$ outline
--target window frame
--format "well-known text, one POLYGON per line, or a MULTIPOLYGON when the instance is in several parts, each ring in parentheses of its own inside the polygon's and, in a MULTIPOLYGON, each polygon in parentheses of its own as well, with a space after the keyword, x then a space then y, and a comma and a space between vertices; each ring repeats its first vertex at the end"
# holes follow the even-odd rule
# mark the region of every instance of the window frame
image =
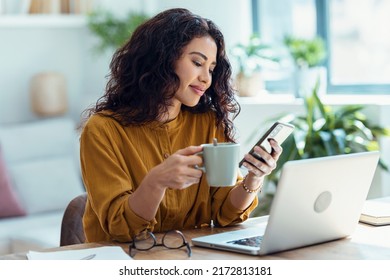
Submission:
MULTIPOLYGON (((324 60, 323 64, 327 70, 327 94, 368 94, 372 95, 376 94, 385 95, 390 95, 390 84, 348 84, 342 85, 332 84, 330 79, 331 75, 330 71, 331 67, 331 62, 332 53, 328 51, 330 50, 329 35, 329 0, 315 0, 316 16, 316 25, 317 35, 323 38, 328 52, 327 58, 324 60)), ((254 33, 260 33, 260 25, 258 10, 258 1, 262 0, 251 0, 252 10, 252 25, 254 33)))

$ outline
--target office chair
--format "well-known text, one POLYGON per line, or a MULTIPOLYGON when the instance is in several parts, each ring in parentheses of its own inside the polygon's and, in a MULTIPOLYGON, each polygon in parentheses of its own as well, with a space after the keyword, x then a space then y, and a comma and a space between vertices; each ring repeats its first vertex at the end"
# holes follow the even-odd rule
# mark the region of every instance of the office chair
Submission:
POLYGON ((63 246, 75 244, 80 244, 85 242, 85 238, 83 226, 82 219, 84 212, 87 198, 87 194, 84 193, 71 200, 66 209, 63 216, 61 227, 60 246, 63 246))

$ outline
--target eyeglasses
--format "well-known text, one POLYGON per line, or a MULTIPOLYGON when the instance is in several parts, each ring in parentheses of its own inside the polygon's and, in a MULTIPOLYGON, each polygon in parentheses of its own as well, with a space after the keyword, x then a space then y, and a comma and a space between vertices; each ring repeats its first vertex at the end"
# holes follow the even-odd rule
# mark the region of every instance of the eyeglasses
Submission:
POLYGON ((131 256, 134 256, 131 249, 135 249, 141 251, 146 251, 151 249, 156 246, 163 246, 169 249, 179 249, 185 246, 187 247, 188 256, 191 257, 192 252, 189 244, 185 238, 182 232, 176 230, 172 230, 167 232, 163 235, 162 243, 157 243, 157 239, 153 233, 149 231, 144 231, 135 236, 133 240, 129 246, 129 252, 131 256))

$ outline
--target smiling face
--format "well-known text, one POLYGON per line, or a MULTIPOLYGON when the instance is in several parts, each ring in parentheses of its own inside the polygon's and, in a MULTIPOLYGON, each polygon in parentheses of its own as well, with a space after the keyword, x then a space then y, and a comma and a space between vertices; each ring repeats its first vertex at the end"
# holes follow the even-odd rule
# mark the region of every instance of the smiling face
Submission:
POLYGON ((213 38, 206 36, 207 37, 194 38, 183 50, 181 57, 175 62, 175 71, 180 80, 180 86, 174 97, 173 104, 169 113, 169 118, 171 119, 177 116, 180 110, 181 104, 191 107, 197 105, 201 97, 210 86, 212 82, 212 74, 216 64, 217 46, 213 38))

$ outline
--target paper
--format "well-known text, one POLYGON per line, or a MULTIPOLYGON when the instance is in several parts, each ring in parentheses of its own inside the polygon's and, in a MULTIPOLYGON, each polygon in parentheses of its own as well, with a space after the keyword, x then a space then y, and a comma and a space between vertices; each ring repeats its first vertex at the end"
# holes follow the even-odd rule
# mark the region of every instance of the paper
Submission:
POLYGON ((27 256, 28 260, 89 260, 126 260, 133 259, 125 253, 123 249, 119 246, 104 246, 102 247, 90 248, 86 249, 74 250, 67 250, 51 252, 46 252, 28 251, 27 256))

